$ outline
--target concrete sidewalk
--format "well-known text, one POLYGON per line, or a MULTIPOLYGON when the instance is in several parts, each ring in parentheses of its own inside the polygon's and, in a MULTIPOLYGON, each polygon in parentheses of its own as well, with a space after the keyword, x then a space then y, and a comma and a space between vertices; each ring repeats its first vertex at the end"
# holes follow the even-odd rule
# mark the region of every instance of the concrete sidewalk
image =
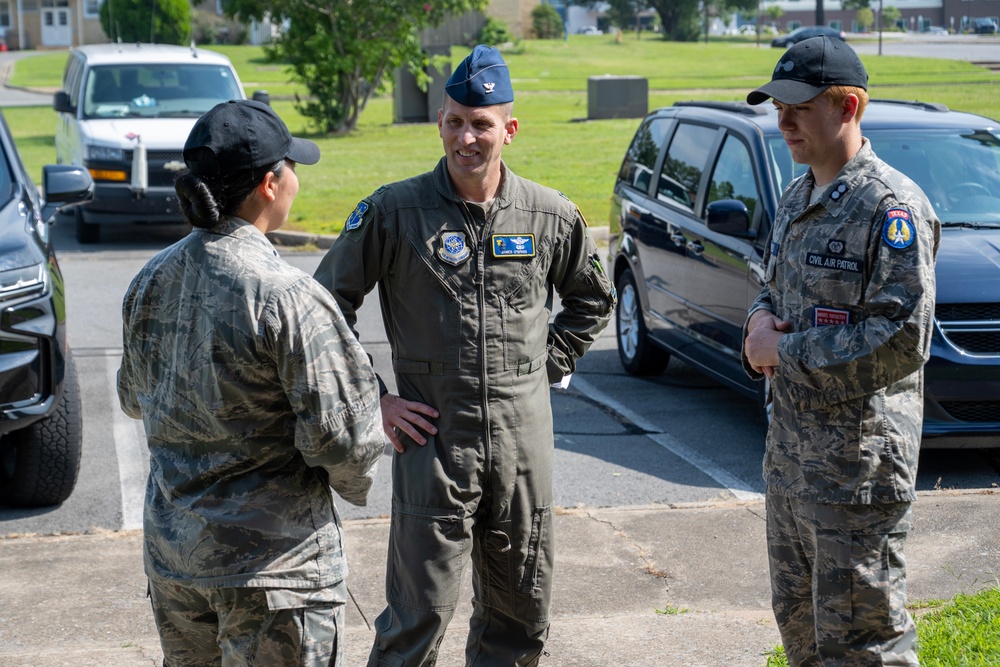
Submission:
MULTIPOLYGON (((593 667, 761 667, 779 639, 770 611, 762 502, 678 506, 558 510, 556 520, 558 542, 552 630, 543 665, 593 667)), ((128 667, 160 664, 161 656, 145 593, 140 532, 105 533, 0 539, 0 664, 4 667, 128 667)), ((923 493, 915 508, 915 527, 907 547, 910 601, 947 598, 995 584, 1000 567, 1000 492, 936 492, 923 493)), ((346 525, 351 572, 349 585, 368 624, 381 612, 388 520, 349 521, 346 525)), ((464 599, 443 645, 440 667, 461 666, 471 590, 466 574, 464 599)), ((373 634, 356 606, 348 604, 347 666, 364 665, 373 634)))

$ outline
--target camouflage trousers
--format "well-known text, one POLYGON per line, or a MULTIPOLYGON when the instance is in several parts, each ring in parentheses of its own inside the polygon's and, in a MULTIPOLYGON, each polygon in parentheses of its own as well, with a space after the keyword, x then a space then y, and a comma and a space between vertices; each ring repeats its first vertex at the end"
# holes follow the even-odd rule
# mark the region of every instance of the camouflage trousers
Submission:
POLYGON ((306 592, 255 588, 195 588, 161 580, 155 581, 149 581, 153 612, 164 656, 163 667, 341 667, 343 659, 344 603, 330 600, 329 591, 306 592))
POLYGON ((904 543, 912 521, 910 503, 867 505, 835 505, 811 503, 775 494, 769 490, 766 497, 768 553, 771 577, 772 605, 790 667, 825 667, 918 666, 915 626, 906 608, 904 543))

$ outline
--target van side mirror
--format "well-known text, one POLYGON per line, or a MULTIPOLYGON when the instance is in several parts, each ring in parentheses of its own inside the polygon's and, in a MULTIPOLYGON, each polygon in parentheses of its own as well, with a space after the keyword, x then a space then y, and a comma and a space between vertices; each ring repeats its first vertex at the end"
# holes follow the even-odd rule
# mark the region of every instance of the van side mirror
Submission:
POLYGON ((750 230, 750 222, 749 213, 745 204, 738 200, 720 200, 709 203, 707 207, 707 217, 706 224, 709 230, 731 236, 751 239, 756 238, 757 232, 750 230))
POLYGON ((252 95, 252 100, 265 104, 270 106, 270 100, 269 93, 265 90, 255 90, 252 95))
POLYGON ((54 93, 53 104, 54 111, 72 114, 76 112, 76 108, 71 104, 69 94, 64 91, 54 93))

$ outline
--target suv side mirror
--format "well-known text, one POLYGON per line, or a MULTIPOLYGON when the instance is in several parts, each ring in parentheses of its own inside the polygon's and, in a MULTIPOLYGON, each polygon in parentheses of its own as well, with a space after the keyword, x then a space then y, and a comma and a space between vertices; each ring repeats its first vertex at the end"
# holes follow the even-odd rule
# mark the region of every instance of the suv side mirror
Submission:
POLYGON ((750 222, 749 213, 745 204, 738 200, 720 200, 709 203, 707 207, 707 219, 706 223, 709 230, 731 236, 754 239, 757 235, 755 231, 750 230, 750 222))
POLYGON ((269 93, 265 90, 255 90, 252 95, 252 100, 265 104, 270 106, 270 100, 269 93))
POLYGON ((59 91, 54 94, 53 103, 54 111, 72 114, 76 112, 76 108, 71 104, 69 94, 64 91, 59 91))
POLYGON ((42 212, 43 220, 48 221, 57 209, 64 206, 82 203, 92 198, 94 191, 94 184, 90 173, 82 167, 73 165, 45 165, 43 169, 43 186, 45 201, 42 212))

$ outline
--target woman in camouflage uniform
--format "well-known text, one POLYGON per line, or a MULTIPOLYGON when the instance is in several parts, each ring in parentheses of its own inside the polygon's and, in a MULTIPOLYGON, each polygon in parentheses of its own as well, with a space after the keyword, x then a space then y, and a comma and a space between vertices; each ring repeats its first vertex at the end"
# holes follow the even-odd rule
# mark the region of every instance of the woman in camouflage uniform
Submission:
POLYGON ((184 149, 188 169, 175 184, 185 215, 196 228, 189 236, 154 257, 134 279, 123 301, 124 353, 119 376, 119 397, 124 412, 144 422, 151 457, 144 516, 144 563, 166 667, 249 665, 316 667, 341 664, 346 567, 341 528, 330 486, 351 503, 363 505, 384 445, 377 383, 371 366, 328 292, 311 278, 281 260, 264 234, 283 225, 298 188, 295 165, 317 163, 320 152, 314 143, 292 138, 281 119, 267 106, 246 100, 219 104, 196 123, 184 149))

